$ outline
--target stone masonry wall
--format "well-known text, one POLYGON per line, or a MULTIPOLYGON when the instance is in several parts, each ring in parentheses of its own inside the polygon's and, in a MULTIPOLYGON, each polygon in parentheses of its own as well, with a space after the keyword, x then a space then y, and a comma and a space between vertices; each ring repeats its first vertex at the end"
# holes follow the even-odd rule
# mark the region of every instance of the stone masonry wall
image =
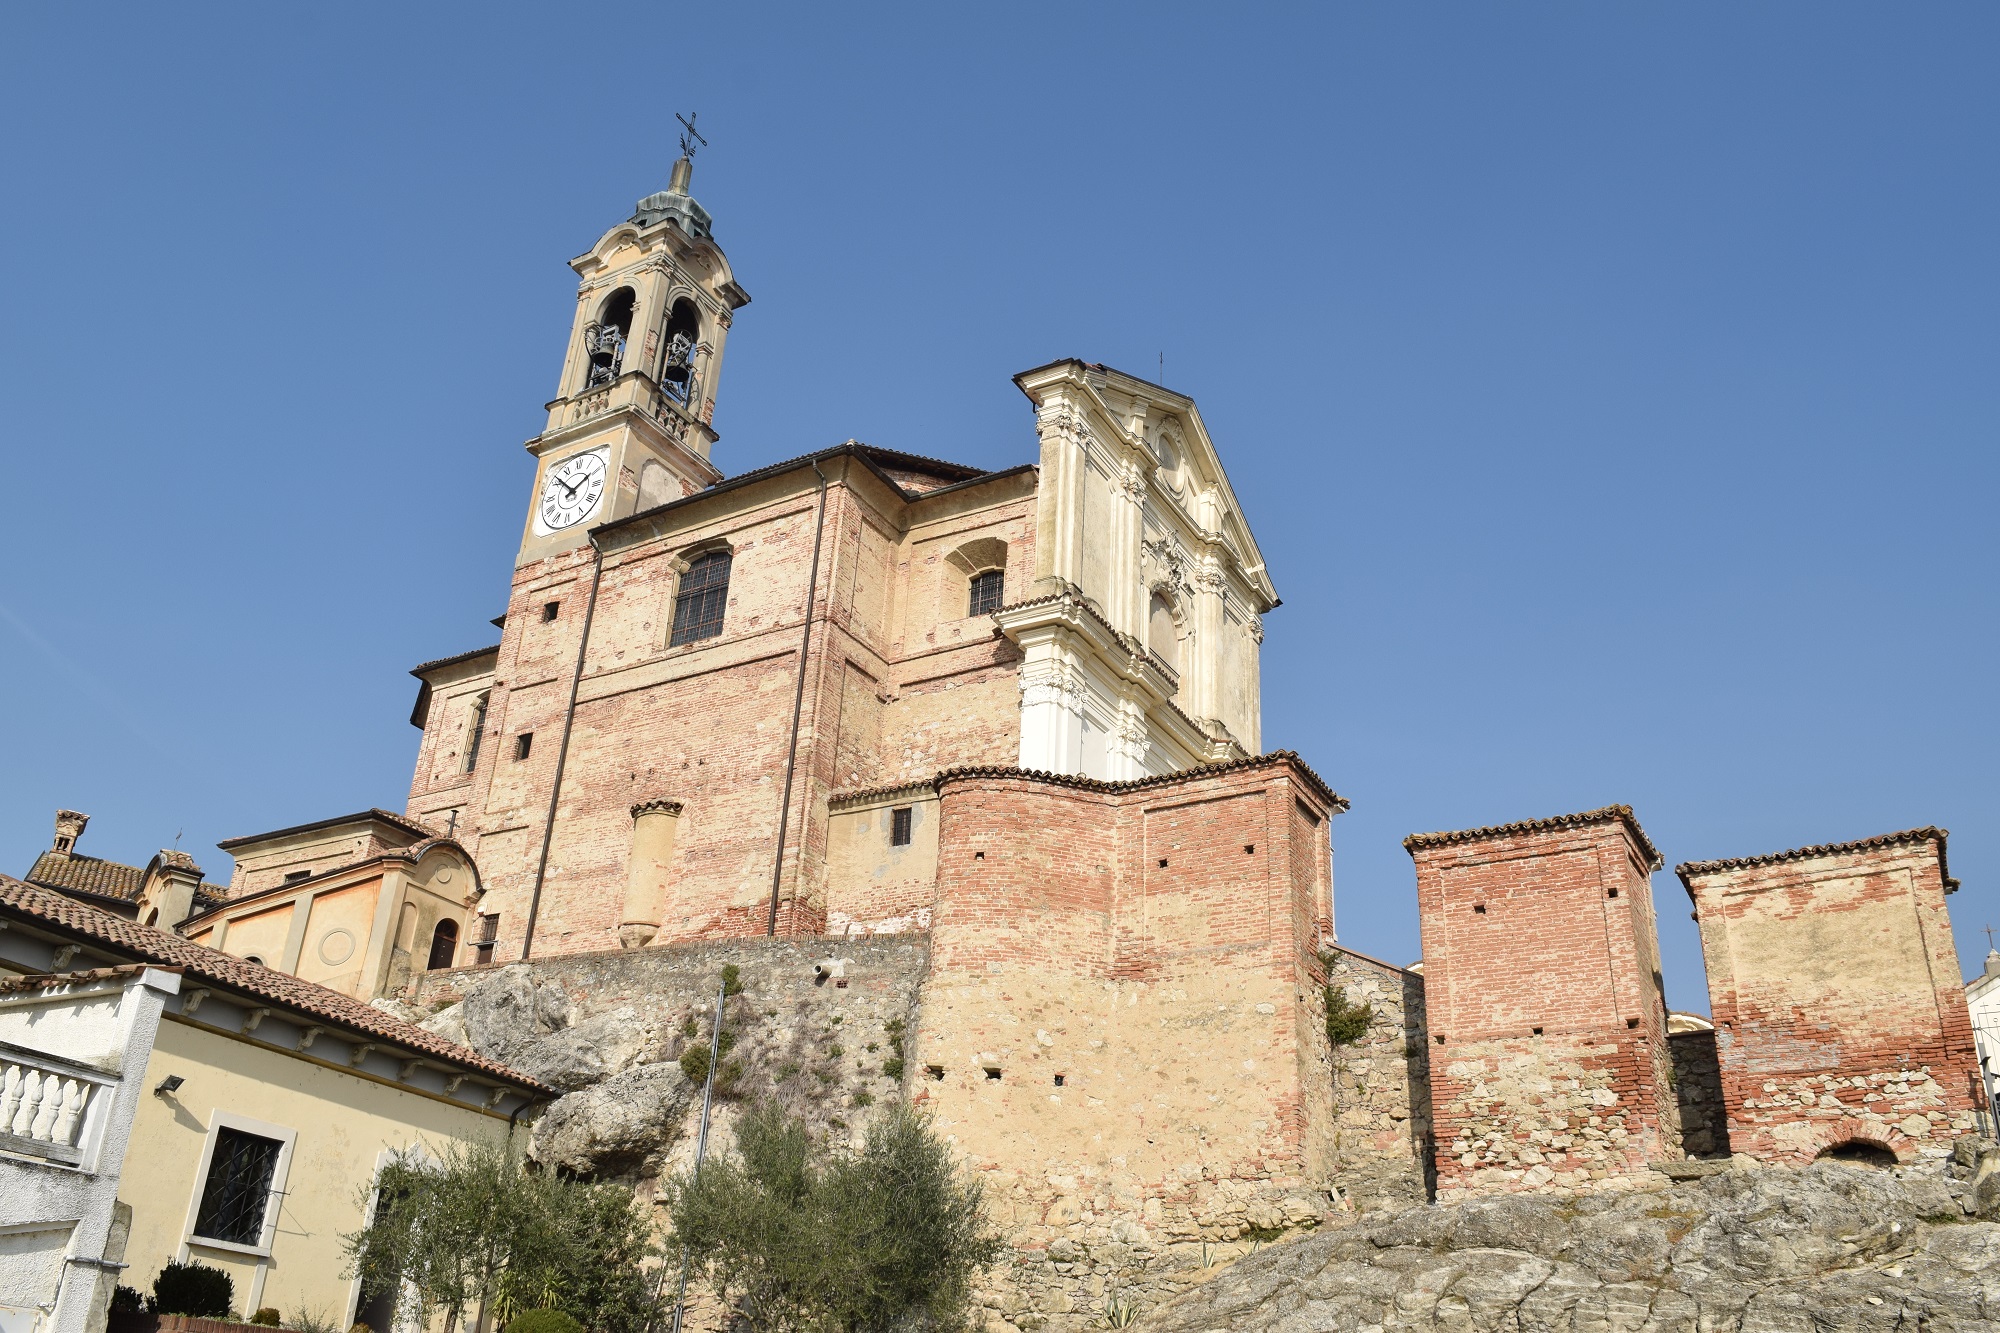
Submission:
POLYGON ((1944 831, 1928 828, 1857 842, 1737 860, 1685 864, 1676 869, 1696 906, 1707 967, 1730 1143, 1735 1151, 1773 1161, 1803 1163, 1828 1149, 1854 1142, 1890 1150, 1901 1160, 1944 1154, 1955 1137, 1977 1130, 1976 1110, 1983 1104, 1968 1011, 1944 898, 1954 885, 1946 868, 1944 831))
POLYGON ((1293 757, 1277 757, 1124 785, 992 769, 942 776, 938 899, 916 1048, 913 1094, 988 1181, 989 1204, 1015 1248, 990 1297, 1010 1328, 1090 1328, 1122 1307, 1146 1308, 1258 1238, 1317 1223, 1331 1213, 1336 1133, 1315 944, 1327 894, 1325 822, 1339 803, 1293 757))
POLYGON ((1691 1031, 1670 1034, 1669 1043, 1681 1120, 1683 1152, 1690 1158, 1729 1157, 1731 1148, 1714 1031, 1691 1031))
POLYGON ((1321 950, 1327 983, 1342 989, 1348 1000, 1372 1011, 1368 1030, 1358 1041, 1332 1050, 1334 1188, 1340 1198, 1365 1211, 1429 1198, 1432 1166, 1431 1119, 1423 976, 1328 942, 1321 950))
POLYGON ((1681 1153, 1649 879, 1660 858, 1626 807, 1611 807, 1579 815, 1405 840, 1417 868, 1439 1199, 1511 1190, 1587 1190, 1603 1184, 1651 1184, 1649 1161, 1681 1153))

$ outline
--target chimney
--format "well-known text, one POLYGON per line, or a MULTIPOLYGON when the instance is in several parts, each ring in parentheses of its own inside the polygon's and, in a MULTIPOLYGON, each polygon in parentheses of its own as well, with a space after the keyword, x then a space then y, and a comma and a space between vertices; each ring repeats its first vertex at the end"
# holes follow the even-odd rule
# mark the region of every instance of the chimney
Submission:
POLYGON ((52 850, 57 855, 68 856, 73 852, 76 843, 87 825, 90 817, 86 814, 70 810, 59 809, 55 814, 55 834, 52 850))

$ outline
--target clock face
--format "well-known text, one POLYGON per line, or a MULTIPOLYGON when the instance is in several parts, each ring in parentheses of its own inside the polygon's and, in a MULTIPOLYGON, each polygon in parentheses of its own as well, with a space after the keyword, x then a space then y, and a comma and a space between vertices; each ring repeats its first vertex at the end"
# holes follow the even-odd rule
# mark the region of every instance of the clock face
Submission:
POLYGON ((542 525, 551 531, 564 530, 591 516, 598 508, 604 492, 607 472, 606 458, 601 450, 573 456, 550 468, 546 474, 538 505, 538 517, 542 525))

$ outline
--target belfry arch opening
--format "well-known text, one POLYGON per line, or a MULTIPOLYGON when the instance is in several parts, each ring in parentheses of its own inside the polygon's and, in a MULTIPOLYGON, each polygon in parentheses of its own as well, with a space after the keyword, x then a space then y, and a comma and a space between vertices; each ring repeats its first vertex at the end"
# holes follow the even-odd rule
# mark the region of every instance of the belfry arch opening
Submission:
POLYGON ((607 297, 596 318, 585 328, 585 349, 587 360, 586 388, 609 383, 623 371, 622 363, 633 320, 636 296, 631 287, 621 287, 607 297))
POLYGON ((679 403, 692 405, 696 388, 696 350, 700 343, 700 325, 699 314, 692 300, 683 297, 673 302, 665 328, 661 364, 658 379, 663 389, 679 403))

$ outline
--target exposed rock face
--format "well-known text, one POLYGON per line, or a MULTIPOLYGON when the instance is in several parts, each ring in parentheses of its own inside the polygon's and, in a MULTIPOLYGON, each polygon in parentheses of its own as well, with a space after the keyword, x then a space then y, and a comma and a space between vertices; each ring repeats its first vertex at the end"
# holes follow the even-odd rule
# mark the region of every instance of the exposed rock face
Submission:
POLYGON ((699 1101, 700 1087, 687 1081, 676 1064, 653 1064, 636 1067, 557 1101, 535 1124, 532 1153, 543 1166, 598 1176, 658 1176, 690 1105, 699 1101))
POLYGON ((1271 1333, 1386 1333, 1391 1330, 1642 1330, 1646 1333, 1827 1333, 1832 1330, 1973 1330, 2000 1327, 2000 1224, 1971 1217, 1987 1190, 1977 1152, 1961 1153, 1954 1166, 1886 1170, 1828 1162, 1801 1170, 1741 1168, 1657 1190, 1564 1197, 1519 1195, 1407 1209, 1272 1247, 1239 1262, 1150 1316, 1141 1326, 1150 1333, 1256 1330, 1271 1333))
POLYGON ((544 1165, 640 1185, 685 1165, 698 1124, 701 1086, 688 1083, 675 1061, 690 1045, 707 1050, 717 983, 725 963, 738 965, 740 992, 728 1001, 725 1054, 717 1090, 716 1125, 725 1126, 739 1107, 774 1098, 826 1129, 858 1136, 873 1106, 894 1099, 904 1078, 899 1035, 911 1014, 924 956, 921 940, 843 941, 849 976, 836 982, 815 969, 826 942, 727 941, 597 955, 571 955, 535 963, 425 974, 416 1003, 398 1006, 425 1027, 566 1092, 534 1120, 529 1154, 544 1165))

